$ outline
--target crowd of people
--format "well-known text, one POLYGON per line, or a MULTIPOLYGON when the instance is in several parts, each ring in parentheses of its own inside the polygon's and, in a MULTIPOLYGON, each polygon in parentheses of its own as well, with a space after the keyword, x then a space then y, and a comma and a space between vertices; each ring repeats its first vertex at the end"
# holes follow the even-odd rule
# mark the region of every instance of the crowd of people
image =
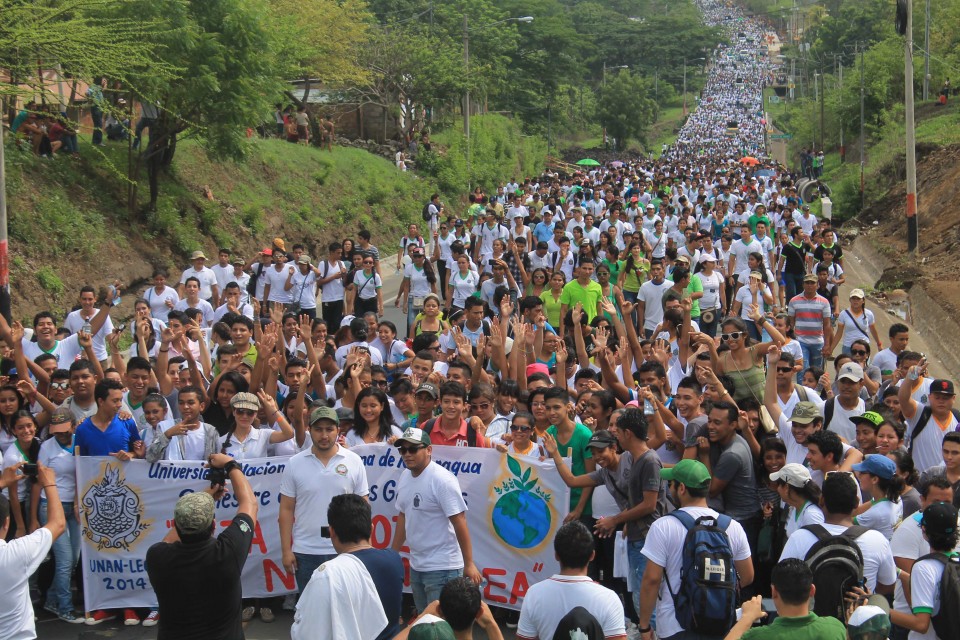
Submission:
POLYGON ((840 301, 844 255, 830 221, 817 219, 794 187, 797 176, 769 162, 754 168, 737 161, 744 151, 763 156, 760 92, 767 71, 760 59, 762 27, 719 0, 700 0, 707 21, 725 26, 731 42, 716 52, 705 94, 676 144, 661 160, 628 162, 567 175, 549 173, 472 192, 464 211, 433 198, 400 240, 396 264, 374 245, 371 232, 319 246, 320 258, 279 237, 248 259, 222 248, 214 265, 198 250, 178 278, 161 269, 137 299, 129 328, 111 319, 118 289, 82 288, 76 309, 60 322, 49 310, 37 313, 30 328, 1 319, 0 449, 3 453, 0 564, 9 580, 0 592, 0 638, 35 638, 34 604, 69 623, 159 625, 160 638, 241 638, 244 621, 274 622, 276 608, 294 609, 293 638, 470 638, 475 624, 498 639, 501 623, 516 627, 517 638, 822 638, 953 638, 959 602, 957 549, 960 496, 960 424, 953 381, 928 377, 926 356, 910 349, 910 329, 898 322, 882 337, 861 287, 840 301), (208 462, 212 488, 180 498, 165 542, 150 547, 145 564, 157 601, 145 610, 78 612, 72 585, 81 547, 75 456, 208 462), (434 447, 485 447, 519 459, 551 461, 571 494, 553 544, 561 572, 528 588, 518 617, 485 605, 458 478, 433 460, 434 447), (299 596, 243 600, 239 578, 257 523, 257 500, 241 469, 245 459, 288 456, 280 487, 279 527, 283 567, 294 576, 299 596), (397 527, 389 549, 373 549, 366 471, 353 447, 380 442, 396 448, 405 468, 396 489, 397 527), (392 304, 406 312, 405 327, 385 319, 384 279, 393 269, 402 282, 392 304), (216 534, 215 503, 228 483, 239 507, 231 525, 216 534), (404 605, 402 553, 408 558, 412 605, 404 605), (52 548, 51 571, 38 570, 52 548))

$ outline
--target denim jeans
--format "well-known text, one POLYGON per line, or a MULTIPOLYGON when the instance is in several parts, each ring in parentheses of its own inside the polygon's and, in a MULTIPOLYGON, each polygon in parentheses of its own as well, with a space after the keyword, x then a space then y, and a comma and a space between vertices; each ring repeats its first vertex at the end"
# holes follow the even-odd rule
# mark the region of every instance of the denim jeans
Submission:
POLYGON ((418 612, 422 612, 428 604, 438 599, 443 586, 448 582, 463 575, 463 569, 427 571, 421 572, 410 568, 410 583, 415 605, 418 612))
POLYGON ((784 272, 783 277, 785 284, 785 303, 789 303, 791 299, 803 291, 803 280, 804 274, 793 274, 784 272))
POLYGON ((298 590, 302 594, 306 587, 314 571, 323 563, 336 557, 336 554, 323 555, 303 554, 294 552, 297 565, 295 574, 298 590))
POLYGON ((422 307, 414 307, 414 296, 409 296, 407 303, 407 325, 409 332, 408 337, 413 338, 414 336, 414 328, 416 316, 422 311, 422 307))
MULTIPOLYGON (((63 533, 53 542, 52 549, 55 559, 55 570, 53 580, 47 595, 47 603, 62 613, 73 611, 73 603, 71 589, 71 578, 78 561, 81 547, 80 526, 75 516, 73 502, 63 502, 63 508, 66 519, 66 527, 63 533)), ((48 523, 48 504, 46 500, 41 500, 39 507, 39 521, 42 526, 48 523)))
POLYGON ((809 344, 802 341, 799 341, 804 362, 804 368, 815 367, 819 369, 823 369, 823 345, 819 344, 809 344))
MULTIPOLYGON (((640 606, 639 602, 642 580, 648 559, 641 553, 646 539, 641 539, 627 542, 629 567, 627 582, 628 582, 628 589, 631 595, 635 609, 639 616, 640 606)), ((651 613, 649 626, 655 627, 656 610, 654 609, 651 613)))
POLYGON ((98 106, 92 104, 90 111, 93 126, 92 143, 95 145, 100 145, 103 141, 103 132, 102 128, 103 124, 103 110, 98 106))

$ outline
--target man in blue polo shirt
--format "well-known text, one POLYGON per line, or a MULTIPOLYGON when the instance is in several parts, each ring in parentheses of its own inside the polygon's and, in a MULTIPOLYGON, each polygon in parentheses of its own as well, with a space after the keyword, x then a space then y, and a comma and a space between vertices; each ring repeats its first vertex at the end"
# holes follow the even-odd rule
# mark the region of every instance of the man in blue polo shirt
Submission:
POLYGON ((75 439, 76 455, 89 456, 113 456, 122 461, 143 457, 145 450, 135 422, 132 418, 122 419, 119 415, 123 402, 123 385, 115 380, 106 379, 97 383, 94 390, 94 399, 97 406, 97 413, 84 420, 77 428, 75 439))

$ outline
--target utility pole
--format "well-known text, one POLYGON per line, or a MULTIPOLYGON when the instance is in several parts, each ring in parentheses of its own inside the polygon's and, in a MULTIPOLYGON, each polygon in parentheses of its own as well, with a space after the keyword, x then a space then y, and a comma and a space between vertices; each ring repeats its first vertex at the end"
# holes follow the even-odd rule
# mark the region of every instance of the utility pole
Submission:
MULTIPOLYGON (((814 91, 815 105, 820 101, 820 83, 819 79, 821 75, 819 72, 814 72, 814 91)), ((817 140, 818 136, 817 125, 817 119, 815 115, 812 122, 814 123, 811 141, 811 146, 815 148, 817 147, 817 140)), ((822 132, 820 138, 822 141, 822 132)), ((821 127, 822 125, 822 119, 821 121, 821 127)))
POLYGON ((931 4, 930 0, 926 0, 925 7, 925 31, 924 54, 924 67, 923 90, 922 99, 925 101, 929 100, 930 68, 930 35, 931 13, 931 4))
POLYGON ((866 206, 866 184, 863 178, 863 173, 867 163, 866 158, 866 148, 867 140, 864 134, 864 104, 863 81, 863 48, 860 48, 861 44, 858 41, 857 46, 860 50, 860 210, 863 211, 863 207, 866 206))
POLYGON ((821 67, 820 80, 819 98, 820 100, 820 141, 819 150, 824 152, 825 124, 825 76, 823 73, 821 67))
POLYGON ((3 127, 0 125, 0 312, 9 324, 11 320, 11 299, 9 287, 9 262, 8 231, 6 201, 5 196, 6 191, 5 178, 5 157, 3 135, 3 127))
POLYGON ((464 12, 463 19, 463 45, 465 73, 467 74, 463 109, 464 125, 464 133, 466 141, 466 166, 468 181, 468 190, 472 190, 471 161, 471 144, 470 121, 470 89, 469 66, 469 41, 468 16, 464 12))
MULTIPOLYGON (((840 103, 840 112, 843 113, 843 60, 841 55, 838 67, 838 75, 840 103)), ((840 131, 840 161, 842 165, 845 161, 845 155, 844 124, 844 119, 842 115, 839 119, 840 131)))
POLYGON ((917 189, 915 137, 914 89, 913 82, 913 39, 912 35, 913 19, 913 0, 906 0, 907 12, 904 55, 905 55, 905 118, 906 158, 906 182, 907 249, 914 253, 915 258, 919 257, 919 252, 917 210, 917 189))

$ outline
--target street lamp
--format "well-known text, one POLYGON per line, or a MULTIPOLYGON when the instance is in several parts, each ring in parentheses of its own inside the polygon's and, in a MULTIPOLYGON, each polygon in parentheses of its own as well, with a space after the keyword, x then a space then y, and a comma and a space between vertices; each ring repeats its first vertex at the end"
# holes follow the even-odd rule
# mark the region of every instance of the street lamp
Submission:
MULTIPOLYGON (((603 64, 602 81, 602 88, 605 88, 607 69, 614 70, 629 69, 629 65, 623 65, 608 67, 605 60, 603 64)), ((606 150, 608 142, 607 135, 605 125, 602 130, 602 136, 604 148, 606 150)))
MULTIPOLYGON (((463 109, 464 121, 464 134, 466 137, 466 158, 468 178, 468 190, 472 188, 471 161, 470 106, 469 67, 469 34, 470 28, 468 22, 468 17, 465 13, 463 16, 463 40, 464 62, 467 78, 467 82, 465 92, 463 109)), ((503 23, 510 22, 531 23, 534 19, 533 15, 520 17, 508 18, 491 23, 478 27, 474 27, 474 29, 485 29, 503 23)))
MULTIPOLYGON (((684 58, 683 63, 683 104, 682 115, 685 116, 687 115, 687 96, 686 75, 687 71, 686 70, 688 59, 684 58)), ((691 59, 689 62, 706 61, 706 58, 700 57, 700 58, 691 59)))

